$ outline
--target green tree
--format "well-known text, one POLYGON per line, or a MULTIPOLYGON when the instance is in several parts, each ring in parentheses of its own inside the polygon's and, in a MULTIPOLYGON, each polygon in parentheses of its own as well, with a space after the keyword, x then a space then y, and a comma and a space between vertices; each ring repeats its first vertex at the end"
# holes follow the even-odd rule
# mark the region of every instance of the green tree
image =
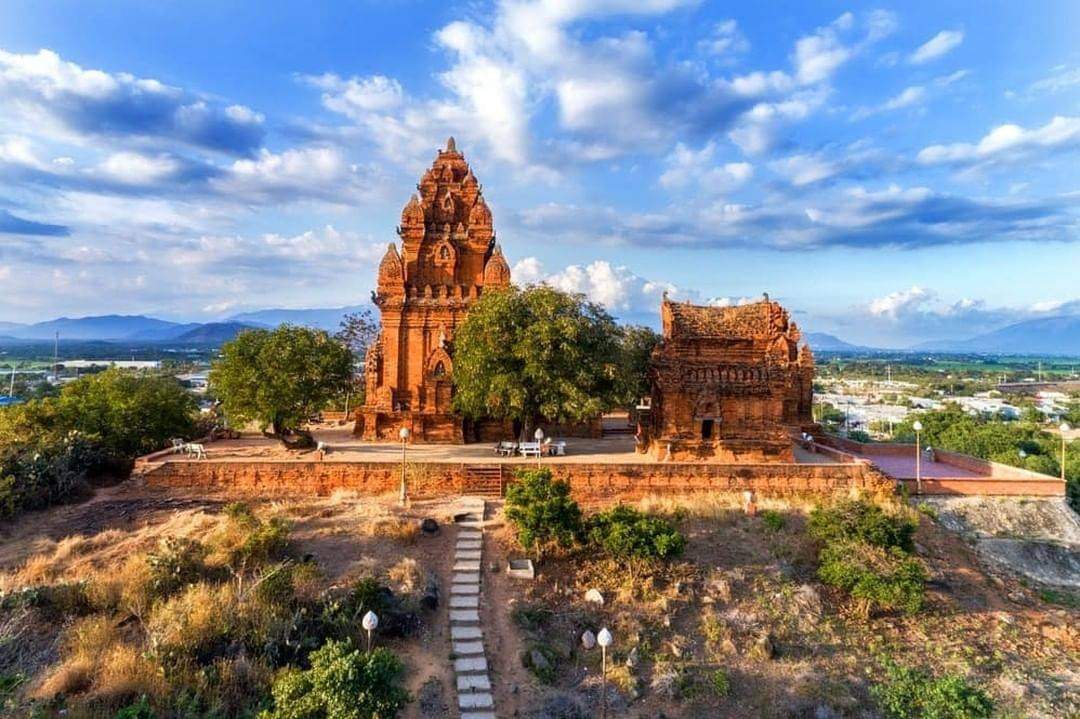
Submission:
POLYGON ((391 651, 381 647, 368 652, 363 652, 342 641, 331 640, 310 655, 311 668, 307 670, 287 669, 277 676, 272 687, 273 709, 260 713, 259 719, 392 719, 410 700, 409 693, 400 685, 405 666, 391 651))
POLYGON ((588 536, 590 541, 610 556, 621 560, 644 559, 667 559, 680 555, 686 546, 686 538, 663 518, 648 515, 631 507, 620 505, 607 511, 596 514, 588 522, 588 536))
POLYGON ((621 405, 628 408, 634 408, 641 398, 650 394, 651 388, 648 376, 649 363, 653 351, 661 340, 660 335, 648 327, 633 325, 621 327, 619 333, 618 400, 621 405))
POLYGON ((570 487, 566 482, 553 480, 549 469, 540 468, 517 471, 517 481, 508 487, 506 501, 506 516, 515 525, 519 542, 524 548, 534 550, 537 561, 541 560, 545 549, 552 546, 571 547, 581 532, 581 509, 570 496, 570 487))
POLYGON ((283 324, 275 330, 249 330, 222 346, 221 357, 211 366, 210 385, 221 400, 225 414, 235 426, 252 421, 258 422, 262 430, 291 446, 313 446, 313 439, 303 426, 310 416, 322 409, 351 379, 353 356, 349 349, 324 331, 283 324))
POLYGON ((617 404, 620 385, 618 379, 619 331, 613 319, 598 305, 586 301, 583 296, 564 293, 546 286, 534 286, 523 290, 514 288, 484 294, 473 306, 454 338, 454 406, 471 418, 493 417, 510 419, 530 425, 543 418, 555 422, 582 421, 596 416, 617 404))

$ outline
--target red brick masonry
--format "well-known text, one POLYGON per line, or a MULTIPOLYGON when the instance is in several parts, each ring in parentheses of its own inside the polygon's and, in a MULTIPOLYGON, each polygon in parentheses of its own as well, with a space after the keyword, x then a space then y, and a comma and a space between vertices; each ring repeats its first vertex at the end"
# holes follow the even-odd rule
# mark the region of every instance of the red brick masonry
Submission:
MULTIPOLYGON (((555 477, 569 482, 574 496, 584 502, 618 498, 633 499, 647 495, 752 490, 766 496, 783 496, 830 493, 856 487, 872 491, 893 492, 894 483, 865 461, 840 464, 717 464, 713 463, 577 464, 549 464, 555 477)), ((136 469, 135 476, 151 487, 181 487, 217 490, 229 489, 268 496, 307 495, 327 495, 337 490, 350 490, 365 494, 393 493, 399 487, 401 465, 387 462, 303 461, 296 460, 233 462, 171 460, 163 463, 143 462, 136 469)), ((413 497, 434 497, 461 493, 466 465, 455 463, 423 463, 409 466, 409 491, 413 497)), ((512 478, 512 466, 506 466, 506 479, 512 478)))

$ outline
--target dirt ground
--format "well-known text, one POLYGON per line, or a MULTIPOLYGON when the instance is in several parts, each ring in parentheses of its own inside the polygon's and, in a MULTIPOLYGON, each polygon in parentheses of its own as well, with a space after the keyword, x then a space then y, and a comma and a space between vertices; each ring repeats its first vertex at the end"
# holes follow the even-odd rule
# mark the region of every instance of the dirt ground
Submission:
MULTIPOLYGON (((672 517, 689 541, 685 556, 656 573, 634 576, 628 569, 582 553, 545 561, 535 581, 512 580, 503 572, 508 557, 521 555, 510 528, 502 524, 501 503, 489 501, 482 616, 498 716, 544 719, 598 716, 599 656, 579 648, 581 631, 608 626, 615 632, 608 692, 612 716, 646 719, 767 716, 814 717, 863 716, 870 708, 869 687, 879 677, 881 657, 965 675, 990 692, 1006 715, 1022 717, 1080 716, 1080 611, 1046 602, 1039 589, 982 563, 969 541, 924 515, 916 538, 917 552, 931 572, 927 608, 915 616, 892 614, 862 620, 841 597, 815 580, 815 549, 804 534, 806 503, 763 499, 762 507, 777 510, 784 519, 781 529, 768 529, 760 516, 744 516, 736 495, 702 495, 684 499, 646 499, 641 507, 672 517), (554 679, 541 683, 521 660, 539 646, 559 654, 554 679), (722 668, 732 683, 727 699, 710 694, 706 679, 722 668), (705 640, 705 617, 715 617, 726 633, 714 642, 705 640), (594 587, 605 597, 602 607, 585 601, 585 592, 594 587), (771 649, 763 654, 757 645, 767 635, 771 649)), ((245 496, 140 489, 128 483, 100 491, 85 503, 33 513, 0 528, 0 592, 20 584, 78 578, 155 547, 163 536, 199 536, 215 527, 224 504, 238 499, 291 520, 297 551, 316 557, 330 584, 340 584, 373 572, 383 574, 404 558, 416 559, 421 573, 435 572, 444 604, 427 616, 419 636, 389 643, 407 664, 407 686, 415 699, 402 716, 419 719, 456 716, 446 609, 455 534, 451 501, 417 503, 401 513, 392 497, 361 498, 351 494, 272 501, 245 496), (376 530, 381 521, 405 518, 414 523, 431 515, 444 527, 436 537, 399 538, 376 530)), ((42 673, 57 657, 58 624, 18 635, 22 667, 42 673)), ((0 637, 12 627, 0 620, 0 637)))
MULTIPOLYGON (((12 524, 0 525, 0 593, 32 583, 80 579, 125 559, 132 554, 153 550, 163 537, 198 537, 212 531, 219 521, 221 508, 230 501, 243 500, 257 510, 267 510, 290 521, 296 553, 312 556, 319 562, 328 586, 344 584, 368 574, 382 575, 405 557, 416 560, 422 583, 428 571, 437 575, 442 603, 436 611, 424 615, 424 626, 417 637, 392 642, 392 647, 407 665, 407 688, 415 699, 402 715, 407 718, 430 719, 447 716, 454 699, 445 603, 449 595, 451 561, 455 530, 451 523, 452 503, 447 501, 415 503, 402 513, 393 497, 361 498, 341 492, 331 497, 266 502, 247 496, 150 491, 126 483, 98 491, 88 502, 27 514, 12 524), (427 516, 438 519, 443 529, 435 536, 418 535, 401 539, 381 534, 376 527, 382 519, 404 519, 416 523, 427 516)), ((5 632, 16 631, 17 618, 0 617, 0 640, 13 639, 22 644, 21 670, 33 674, 31 686, 58 656, 58 637, 63 626, 18 628, 18 637, 4 637, 5 632)))

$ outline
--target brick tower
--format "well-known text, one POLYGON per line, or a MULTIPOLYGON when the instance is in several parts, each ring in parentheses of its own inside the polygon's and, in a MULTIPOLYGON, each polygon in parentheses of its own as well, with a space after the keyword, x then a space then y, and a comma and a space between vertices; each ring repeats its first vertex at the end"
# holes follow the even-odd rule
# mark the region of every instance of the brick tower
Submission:
POLYGON ((491 211, 483 198, 481 186, 451 137, 419 182, 417 191, 404 207, 397 232, 401 242, 401 251, 391 242, 380 264, 373 299, 381 314, 381 333, 367 353, 365 368, 366 403, 358 412, 354 433, 367 440, 397 439, 400 427, 409 427, 414 441, 454 443, 466 440, 463 419, 452 411, 453 377, 453 341, 456 328, 464 319, 470 306, 486 289, 507 287, 510 282, 510 269, 495 240, 491 211))

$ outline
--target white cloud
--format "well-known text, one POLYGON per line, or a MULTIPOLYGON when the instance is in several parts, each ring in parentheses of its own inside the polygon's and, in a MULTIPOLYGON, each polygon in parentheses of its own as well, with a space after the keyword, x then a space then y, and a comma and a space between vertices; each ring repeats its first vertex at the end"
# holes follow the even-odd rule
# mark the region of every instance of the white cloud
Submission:
POLYGON ((340 149, 333 147, 304 147, 273 153, 264 149, 253 159, 236 160, 229 168, 227 172, 210 180, 210 185, 223 196, 243 202, 294 201, 298 199, 317 199, 334 203, 347 203, 355 200, 368 198, 381 191, 382 182, 376 177, 374 168, 364 168, 369 174, 365 177, 356 165, 349 163, 340 149))
POLYGON ((152 79, 138 78, 126 73, 111 74, 100 70, 87 69, 65 60, 51 50, 43 49, 34 54, 18 54, 0 50, 0 100, 8 111, 0 119, 22 127, 32 126, 40 133, 89 145, 92 138, 103 137, 114 141, 141 138, 176 141, 201 148, 245 156, 261 145, 264 133, 263 116, 245 107, 237 105, 221 108, 187 92, 152 79))
POLYGON ((977 143, 956 143, 945 145, 932 145, 924 148, 917 154, 917 160, 924 165, 945 164, 1004 163, 1020 161, 1041 153, 1074 148, 1080 144, 1080 117, 1055 116, 1047 124, 1037 128, 1027 129, 1015 124, 1005 124, 995 127, 977 143))
POLYGON ((526 257, 516 263, 511 272, 515 282, 520 285, 543 283, 564 291, 583 294, 591 300, 600 304, 613 314, 624 313, 655 312, 665 291, 674 297, 680 293, 674 284, 649 280, 638 275, 625 266, 613 265, 609 261, 597 260, 585 265, 571 265, 553 273, 545 272, 542 264, 536 257, 526 257))
POLYGON ((895 320, 906 314, 917 310, 936 297, 933 292, 918 286, 914 286, 909 289, 893 292, 885 296, 871 300, 867 305, 867 309, 872 316, 885 317, 895 320))
POLYGON ((921 86, 909 86, 900 93, 886 101, 882 108, 886 110, 894 110, 903 108, 922 103, 926 96, 925 88, 921 86))
POLYGON ((699 46, 702 50, 711 55, 726 60, 730 60, 735 56, 745 53, 750 49, 750 43, 740 30, 735 19, 728 19, 717 24, 709 37, 701 42, 699 46))
POLYGON ((173 157, 163 154, 151 156, 135 152, 119 152, 110 155, 100 164, 99 169, 104 176, 122 183, 140 185, 150 184, 163 180, 176 173, 180 168, 180 163, 173 157))
POLYGON ((770 169, 782 176, 795 186, 805 186, 837 175, 841 168, 835 163, 827 160, 820 155, 808 154, 799 154, 776 160, 768 164, 770 169))
POLYGON ((964 30, 943 30, 915 50, 909 57, 909 62, 913 64, 924 64, 946 55, 961 44, 964 39, 964 30))
POLYGON ((676 189, 693 186, 706 193, 715 194, 725 193, 742 185, 753 176, 754 169, 752 164, 745 162, 728 162, 721 165, 716 163, 714 159, 717 147, 715 141, 710 141, 696 151, 679 142, 666 159, 666 169, 660 176, 659 181, 662 186, 669 189, 676 189))
POLYGON ((1033 92, 1055 93, 1064 91, 1080 85, 1080 67, 1059 66, 1052 69, 1051 74, 1046 77, 1032 83, 1028 89, 1033 92))

